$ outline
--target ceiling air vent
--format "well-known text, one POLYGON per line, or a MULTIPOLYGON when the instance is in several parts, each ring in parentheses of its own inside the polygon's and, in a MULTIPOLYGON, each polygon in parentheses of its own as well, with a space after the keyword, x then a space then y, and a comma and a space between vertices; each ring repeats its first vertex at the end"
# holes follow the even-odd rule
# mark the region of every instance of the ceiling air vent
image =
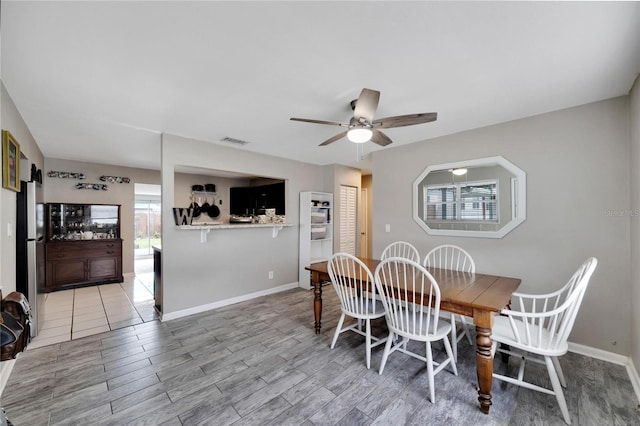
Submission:
POLYGON ((237 139, 229 137, 225 137, 221 139, 221 141, 234 144, 240 145, 244 145, 248 143, 247 141, 237 139))

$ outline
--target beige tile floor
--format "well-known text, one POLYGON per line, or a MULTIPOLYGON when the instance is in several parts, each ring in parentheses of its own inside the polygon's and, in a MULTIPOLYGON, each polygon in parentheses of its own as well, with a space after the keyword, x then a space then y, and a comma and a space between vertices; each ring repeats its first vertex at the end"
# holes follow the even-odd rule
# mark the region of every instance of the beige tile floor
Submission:
POLYGON ((136 277, 126 277, 122 283, 108 284, 53 292, 46 295, 39 333, 27 347, 32 349, 70 340, 159 319, 154 309, 153 288, 153 273, 148 271, 148 262, 140 266, 136 265, 136 277))

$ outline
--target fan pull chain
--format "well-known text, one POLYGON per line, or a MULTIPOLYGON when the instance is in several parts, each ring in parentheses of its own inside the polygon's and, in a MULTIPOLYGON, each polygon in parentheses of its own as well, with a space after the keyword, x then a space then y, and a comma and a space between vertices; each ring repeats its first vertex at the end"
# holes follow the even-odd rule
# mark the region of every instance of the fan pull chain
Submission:
POLYGON ((355 144, 356 146, 356 162, 359 162, 363 160, 364 154, 364 149, 363 145, 365 144, 355 144))

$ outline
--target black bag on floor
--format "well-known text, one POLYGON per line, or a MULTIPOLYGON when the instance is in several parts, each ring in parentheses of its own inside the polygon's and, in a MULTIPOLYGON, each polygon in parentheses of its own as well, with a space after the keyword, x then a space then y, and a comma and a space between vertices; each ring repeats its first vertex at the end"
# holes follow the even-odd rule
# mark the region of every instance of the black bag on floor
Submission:
POLYGON ((29 303, 23 294, 18 292, 12 292, 0 301, 1 324, 2 336, 0 356, 0 360, 6 360, 14 358, 21 352, 25 350, 30 338, 31 313, 29 303))
POLYGON ((5 361, 14 358, 17 353, 19 353, 22 348, 24 329, 18 321, 10 314, 6 312, 0 312, 0 360, 5 361))

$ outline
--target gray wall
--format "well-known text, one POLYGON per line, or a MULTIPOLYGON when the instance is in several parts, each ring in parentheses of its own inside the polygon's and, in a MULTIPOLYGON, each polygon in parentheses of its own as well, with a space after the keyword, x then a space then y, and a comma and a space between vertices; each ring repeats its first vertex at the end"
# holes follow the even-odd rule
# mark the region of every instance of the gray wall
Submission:
POLYGON ((123 274, 134 274, 134 221, 135 183, 160 184, 160 172, 155 170, 142 169, 50 158, 46 158, 43 173, 43 182, 45 202, 50 203, 121 204, 121 237, 123 241, 123 274), (101 175, 130 177, 131 182, 127 184, 107 183, 108 187, 107 191, 76 189, 75 184, 79 182, 96 183, 101 183, 99 179, 101 175), (51 178, 46 175, 51 170, 84 173, 86 177, 83 181, 71 179, 51 178))
MULTIPOLYGON (((16 192, 4 188, 0 186, 0 287, 5 295, 15 290, 16 270, 16 243, 15 239, 16 225, 16 192), (7 229, 11 229, 11 235, 8 235, 7 229)), ((21 162, 21 179, 29 180, 31 164, 36 164, 37 168, 42 168, 44 162, 43 155, 13 102, 4 85, 0 84, 0 121, 2 130, 8 130, 20 145, 22 156, 27 158, 21 162)))
POLYGON ((162 185, 163 231, 162 254, 163 292, 163 313, 167 315, 181 311, 213 304, 232 298, 265 291, 298 282, 298 251, 299 193, 303 191, 326 191, 323 181, 325 168, 309 164, 254 153, 172 135, 164 134, 162 138, 162 185), (176 182, 174 172, 177 165, 253 174, 265 177, 282 178, 286 180, 286 200, 287 222, 295 225, 283 229, 277 238, 272 238, 270 228, 214 230, 209 233, 205 243, 200 243, 200 230, 179 230, 174 224, 171 208, 184 205, 183 200, 174 200, 176 182), (274 279, 268 280, 268 271, 274 271, 274 279))
POLYGON ((554 290, 564 283, 588 256, 598 257, 599 264, 585 297, 570 340, 577 343, 625 355, 630 354, 630 217, 623 213, 629 210, 629 97, 621 97, 408 145, 373 152, 373 177, 374 181, 373 216, 374 255, 378 256, 386 245, 395 240, 406 240, 414 244, 423 255, 431 248, 444 243, 458 244, 468 250, 475 259, 478 271, 522 278, 521 291, 538 293, 554 290), (527 218, 525 222, 501 239, 429 236, 412 219, 412 183, 427 165, 500 155, 527 172, 527 218), (385 233, 383 226, 391 224, 391 233, 385 233))
POLYGON ((636 368, 640 367, 640 78, 637 78, 630 96, 630 120, 631 128, 630 133, 631 141, 630 158, 631 196, 631 212, 630 216, 631 226, 631 307, 631 355, 633 363, 636 368))

